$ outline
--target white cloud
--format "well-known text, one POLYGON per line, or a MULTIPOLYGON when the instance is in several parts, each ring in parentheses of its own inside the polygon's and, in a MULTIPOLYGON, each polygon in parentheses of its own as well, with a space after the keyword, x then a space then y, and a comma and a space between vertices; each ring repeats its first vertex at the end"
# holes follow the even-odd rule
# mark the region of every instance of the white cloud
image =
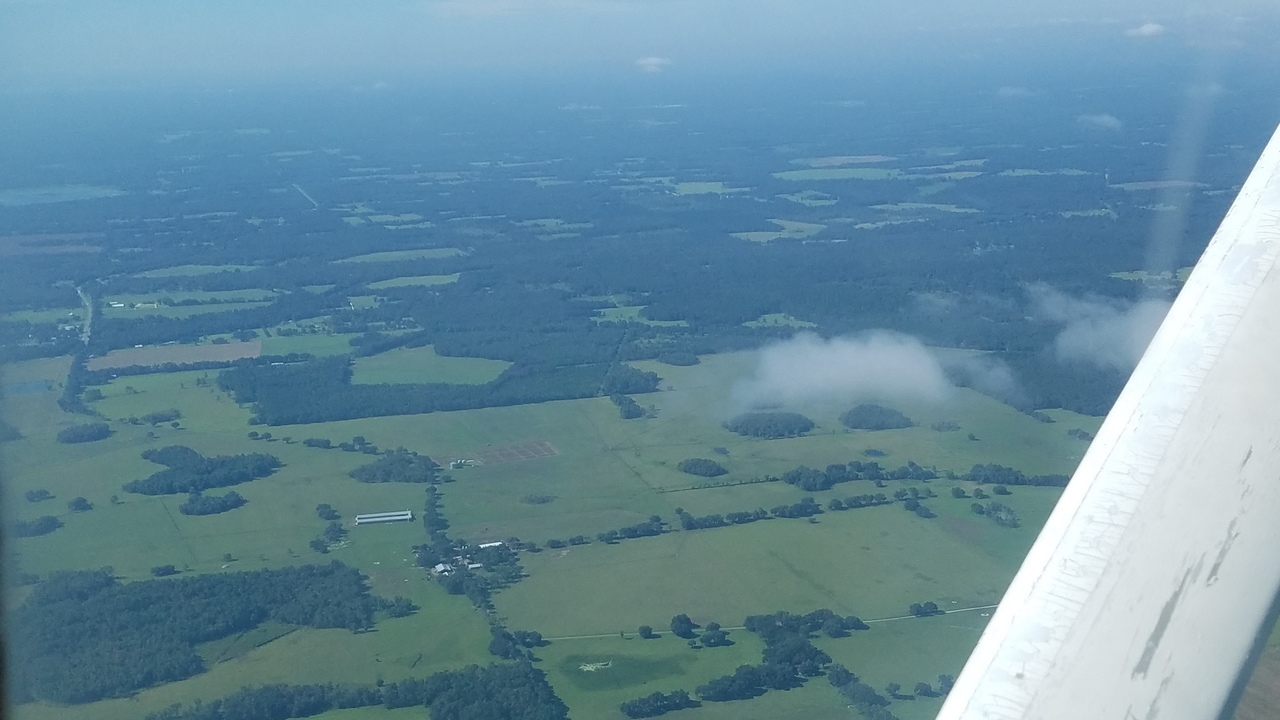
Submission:
POLYGON ((856 337, 825 339, 811 333, 801 333, 786 341, 762 348, 753 376, 735 386, 733 393, 734 404, 739 409, 764 406, 800 407, 867 400, 874 401, 914 400, 941 401, 953 390, 942 365, 933 352, 913 337, 881 331, 856 337))
POLYGON ((672 60, 668 58, 649 56, 651 57, 643 57, 636 60, 635 64, 640 71, 646 73, 657 73, 661 72, 668 66, 672 64, 672 60))
POLYGON ((1169 302, 1154 300, 1132 302, 1111 300, 1098 297, 1072 297, 1045 285, 1035 285, 1028 290, 1036 314, 1063 326, 1054 343, 1055 353, 1061 360, 1083 362, 1102 367, 1129 370, 1135 366, 1170 308, 1169 302))
POLYGON ((1165 33, 1167 29, 1165 26, 1155 23, 1146 23, 1142 25, 1125 31, 1125 35, 1129 37, 1153 37, 1161 35, 1165 33))
POLYGON ((1091 128, 1112 131, 1117 131, 1122 129, 1124 124, 1120 119, 1110 114, 1086 114, 1077 116, 1077 121, 1080 125, 1091 128))

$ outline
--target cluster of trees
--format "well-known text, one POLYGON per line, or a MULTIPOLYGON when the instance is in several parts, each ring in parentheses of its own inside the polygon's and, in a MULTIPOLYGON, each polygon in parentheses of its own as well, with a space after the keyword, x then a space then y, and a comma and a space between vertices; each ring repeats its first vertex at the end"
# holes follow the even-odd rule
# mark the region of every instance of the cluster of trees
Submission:
POLYGON ((194 645, 242 632, 269 620, 286 624, 360 631, 371 627, 380 601, 370 594, 363 574, 337 562, 327 565, 308 565, 281 569, 199 575, 180 579, 152 580, 120 584, 108 570, 55 573, 36 585, 24 603, 12 614, 13 688, 19 701, 41 700, 64 703, 79 703, 124 696, 153 685, 183 679, 203 671, 204 664, 194 645))
POLYGON ((600 533, 596 536, 599 541, 608 544, 613 544, 622 539, 630 539, 655 536, 666 532, 666 526, 660 516, 652 515, 647 521, 600 533))
POLYGON ((686 473, 703 477, 717 477, 728 473, 724 467, 714 460, 703 458, 691 458, 680 461, 677 466, 679 470, 686 473))
POLYGON ((106 422, 94 422, 69 426, 58 431, 56 438, 57 442, 69 444, 98 441, 108 437, 113 433, 106 422))
POLYGON ((805 518, 814 516, 823 512, 821 506, 811 497, 805 497, 799 502, 788 505, 781 505, 770 509, 770 513, 775 517, 784 518, 805 518))
POLYGON ((731 512, 723 515, 719 514, 711 514, 699 517, 692 516, 682 508, 676 508, 676 513, 683 530, 707 529, 732 525, 745 524, 769 518, 769 513, 762 508, 751 511, 743 511, 731 512))
POLYGON ((833 498, 828 502, 827 509, 834 511, 839 511, 884 505, 895 502, 882 493, 875 494, 867 494, 842 498, 833 498))
POLYGON ((1056 474, 1029 476, 1015 469, 996 464, 975 464, 963 479, 983 484, 988 483, 995 483, 1003 485, 1015 485, 1061 487, 1066 487, 1070 477, 1060 474, 1056 474))
POLYGON ((504 659, 515 660, 534 660, 530 650, 549 644, 539 632, 519 630, 509 631, 495 623, 490 626, 491 638, 488 648, 490 654, 504 659))
POLYGON ((25 499, 29 502, 39 502, 55 498, 55 496, 46 489, 41 488, 26 491, 24 495, 25 499))
POLYGON ((894 409, 874 404, 860 404, 842 413, 839 418, 840 422, 846 427, 852 429, 875 430, 901 429, 914 426, 913 421, 902 413, 894 409))
POLYGON ((651 392, 657 389, 658 375, 624 365, 605 362, 577 365, 514 364, 489 383, 474 385, 430 384, 351 384, 350 357, 340 356, 278 366, 243 366, 225 370, 218 376, 218 387, 232 394, 239 403, 254 404, 254 423, 273 425, 318 422, 380 416, 411 414, 526 404, 609 395, 651 392))
POLYGON ((935 431, 940 432, 952 432, 960 430, 960 425, 953 421, 938 421, 930 424, 930 428, 935 431))
POLYGON ((0 420, 0 443, 19 440, 24 437, 20 431, 14 426, 4 421, 0 420))
POLYGON ((85 498, 81 496, 77 496, 67 503, 67 507, 69 511, 75 513, 86 512, 92 510, 94 505, 85 498))
POLYGON ((350 477, 364 483, 383 483, 390 482, 413 483, 431 483, 439 481, 439 467, 431 458, 400 448, 382 456, 374 462, 358 467, 350 472, 350 477))
POLYGON ((801 414, 792 412, 749 412, 738 415, 723 424, 726 429, 744 436, 772 439, 801 436, 812 430, 816 426, 813 421, 801 414))
POLYGON ((320 536, 312 539, 309 543, 310 548, 320 554, 328 554, 330 546, 342 542, 349 533, 338 520, 331 520, 326 525, 320 536))
POLYGON ((27 521, 17 521, 12 525, 14 537, 34 537, 49 534, 62 527, 63 523, 57 517, 46 515, 27 521))
POLYGON ((154 426, 179 420, 182 416, 181 410, 176 409, 167 409, 169 410, 156 411, 144 414, 139 418, 140 422, 154 426))
POLYGON ((696 354, 686 351, 673 350, 658 353, 655 358, 658 361, 665 364, 675 366, 692 366, 700 364, 700 360, 696 354))
POLYGON ((185 515, 199 516, 223 513, 240 507, 247 503, 246 499, 235 491, 230 491, 220 496, 215 495, 205 496, 200 490, 189 494, 186 500, 180 504, 179 511, 185 515))
POLYGON ((257 453, 228 456, 205 457, 187 446, 173 445, 142 451, 141 457, 166 467, 146 478, 132 481, 123 486, 126 491, 146 495, 156 495, 182 493, 193 493, 212 488, 231 486, 271 475, 283 464, 273 455, 257 453))
POLYGON ((500 718, 504 720, 566 720, 568 708, 555 695, 542 672, 527 662, 483 667, 472 665, 460 670, 441 672, 424 679, 409 679, 377 685, 291 685, 277 684, 243 688, 225 697, 206 702, 198 701, 188 706, 174 705, 146 716, 146 720, 286 720, 314 716, 330 710, 377 706, 393 709, 417 706, 428 708, 432 720, 473 720, 477 718, 500 718))
POLYGON ((321 503, 316 506, 316 514, 320 519, 328 521, 338 521, 341 517, 339 513, 330 505, 326 503, 321 503))
POLYGON ((713 680, 697 688, 696 693, 702 701, 719 702, 757 697, 771 689, 789 689, 800 686, 808 679, 820 675, 831 661, 830 657, 812 644, 811 637, 820 631, 832 637, 845 636, 851 630, 867 629, 867 625, 856 616, 842 617, 826 608, 803 615, 796 615, 784 611, 766 615, 749 616, 744 622, 746 629, 761 636, 765 643, 761 664, 740 666, 734 673, 713 680))
POLYGON ((984 505, 974 502, 971 507, 974 514, 983 515, 1002 527, 1011 528, 1020 528, 1020 518, 1012 508, 1000 502, 992 501, 984 505))
POLYGON ((855 675, 842 665, 833 663, 827 670, 828 681, 836 690, 868 720, 898 720, 887 708, 891 701, 881 695, 872 687, 863 682, 855 675))
POLYGON ((551 539, 546 542, 547 547, 555 549, 560 549, 569 546, 576 546, 588 544, 590 541, 585 535, 576 535, 570 537, 565 540, 557 539, 551 539))
POLYGON ((620 706, 621 712, 628 717, 633 719, 656 717, 674 711, 689 708, 699 707, 701 703, 691 697, 687 691, 677 690, 669 693, 655 692, 647 696, 624 702, 620 706))
POLYGON ((625 420, 642 418, 645 414, 645 411, 634 398, 624 394, 612 394, 610 399, 618 409, 621 418, 625 420))
POLYGON ((945 614, 945 611, 941 610, 936 603, 929 601, 922 603, 912 603, 908 609, 911 615, 917 617, 927 617, 937 615, 945 614))
POLYGON ((896 469, 886 470, 874 461, 855 461, 845 464, 830 464, 823 470, 812 469, 804 465, 784 473, 781 478, 783 482, 796 486, 803 490, 811 492, 826 490, 837 484, 861 480, 871 481, 880 484, 888 480, 903 480, 926 481, 939 477, 937 472, 911 461, 896 469))

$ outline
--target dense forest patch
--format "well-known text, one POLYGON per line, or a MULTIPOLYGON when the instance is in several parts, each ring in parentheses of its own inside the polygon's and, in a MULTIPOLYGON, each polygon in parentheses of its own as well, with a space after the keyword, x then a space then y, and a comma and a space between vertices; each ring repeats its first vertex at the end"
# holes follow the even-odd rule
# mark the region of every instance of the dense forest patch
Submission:
POLYGON ((143 451, 142 457, 167 467, 143 479, 131 481, 123 486, 126 491, 147 495, 157 495, 181 493, 193 493, 212 488, 231 486, 271 475, 283 464, 273 455, 258 453, 224 456, 206 457, 186 446, 174 445, 143 451))
POLYGON ((860 404, 842 413, 839 419, 844 426, 851 429, 880 430, 909 428, 914 425, 911 419, 897 410, 874 404, 860 404))
POLYGON ((706 477, 717 477, 728 473, 724 467, 714 460, 703 458, 689 458, 681 461, 677 466, 680 471, 690 474, 706 477))
POLYGON ((56 438, 59 443, 72 444, 98 441, 109 437, 112 433, 110 427, 105 422, 95 422, 75 425, 64 428, 58 432, 56 438))
POLYGON ((439 466, 430 458, 402 448, 384 455, 374 462, 359 467, 348 473, 351 477, 363 483, 383 483, 390 482, 413 483, 422 483, 437 482, 439 475, 439 466))
POLYGON ((724 424, 725 428, 740 435, 772 439, 804 435, 815 427, 814 422, 801 414, 790 412, 748 412, 736 416, 724 424))
POLYGON ((364 577, 358 570, 337 563, 270 570, 203 575, 187 578, 120 583, 106 570, 56 573, 35 586, 25 603, 12 614, 13 690, 19 702, 38 700, 83 704, 108 697, 120 697, 146 687, 190 677, 206 669, 194 645, 250 629, 265 621, 322 628, 368 629, 381 602, 370 594, 364 577))

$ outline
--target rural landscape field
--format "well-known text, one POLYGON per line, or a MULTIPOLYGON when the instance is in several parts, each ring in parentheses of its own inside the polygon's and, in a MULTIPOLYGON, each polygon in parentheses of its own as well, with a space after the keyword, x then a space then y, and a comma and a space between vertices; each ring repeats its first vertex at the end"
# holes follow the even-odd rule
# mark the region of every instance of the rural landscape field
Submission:
POLYGON ((645 76, 619 85, 504 86, 498 95, 454 86, 365 91, 337 88, 178 94, 144 114, 118 98, 91 114, 84 96, 42 97, 6 117, 0 177, 0 422, 11 711, 17 720, 304 718, 342 720, 483 718, 932 719, 1151 334, 1266 141, 1274 81, 1238 76, 1210 126, 1194 176, 1169 179, 1166 154, 1187 68, 1175 53, 1136 61, 1121 46, 1108 50, 1130 72, 1032 67, 1014 84, 988 59, 982 73, 786 82, 757 77, 736 88, 645 76), (1151 227, 1172 221, 1180 239, 1152 260, 1151 227))

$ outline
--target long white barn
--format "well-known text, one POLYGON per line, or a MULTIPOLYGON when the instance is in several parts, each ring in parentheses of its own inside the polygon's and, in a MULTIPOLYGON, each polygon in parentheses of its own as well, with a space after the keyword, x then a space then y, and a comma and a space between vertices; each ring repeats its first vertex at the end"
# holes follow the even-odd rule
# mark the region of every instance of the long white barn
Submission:
POLYGON ((360 525, 406 521, 411 521, 414 519, 412 511, 406 510, 402 511, 397 511, 357 515, 355 518, 355 524, 360 525))

